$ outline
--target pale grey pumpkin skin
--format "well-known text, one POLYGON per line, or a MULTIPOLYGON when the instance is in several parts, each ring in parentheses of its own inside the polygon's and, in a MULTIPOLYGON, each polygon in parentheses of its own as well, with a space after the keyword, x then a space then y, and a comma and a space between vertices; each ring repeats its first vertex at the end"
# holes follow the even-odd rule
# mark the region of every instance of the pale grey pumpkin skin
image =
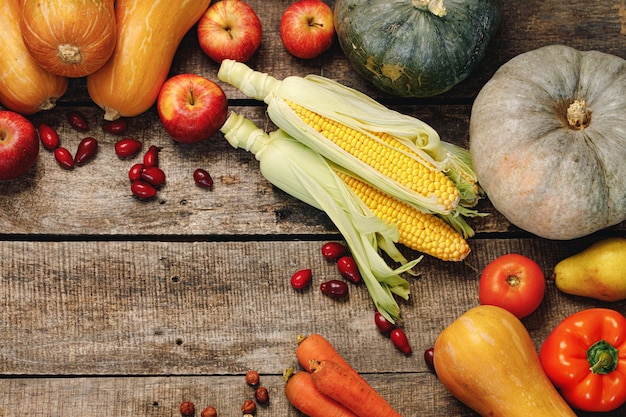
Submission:
POLYGON ((417 8, 411 0, 336 0, 334 6, 334 22, 340 46, 357 72, 385 93, 401 97, 429 97, 443 93, 468 77, 482 59, 489 43, 497 30, 501 16, 499 0, 442 0, 446 10, 445 16, 439 17, 427 10, 417 8))
POLYGON ((473 105, 471 114, 469 150, 480 184, 495 208, 513 224, 540 237, 557 240, 567 240, 585 236, 618 223, 626 219, 626 61, 620 57, 596 51, 581 51, 562 45, 550 45, 521 54, 503 65, 480 91, 473 105), (574 129, 567 120, 567 107, 576 100, 583 102, 589 112, 588 125, 581 129, 574 129))

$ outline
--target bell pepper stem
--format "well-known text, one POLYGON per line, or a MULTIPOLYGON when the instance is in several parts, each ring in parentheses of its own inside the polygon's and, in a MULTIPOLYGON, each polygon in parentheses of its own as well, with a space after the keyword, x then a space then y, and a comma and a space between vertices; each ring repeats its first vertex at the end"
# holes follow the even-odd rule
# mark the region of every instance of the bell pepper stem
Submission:
POLYGON ((595 374, 607 374, 613 371, 617 368, 618 358, 618 349, 613 346, 604 340, 600 340, 588 348, 587 353, 587 358, 590 365, 589 371, 595 374))

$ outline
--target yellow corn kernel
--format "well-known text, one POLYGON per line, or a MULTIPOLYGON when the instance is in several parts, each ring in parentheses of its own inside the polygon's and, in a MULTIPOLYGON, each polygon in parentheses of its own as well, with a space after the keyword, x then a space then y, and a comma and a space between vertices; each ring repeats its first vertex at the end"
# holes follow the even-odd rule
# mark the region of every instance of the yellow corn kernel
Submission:
POLYGON ((470 252, 470 247, 465 239, 443 220, 435 215, 422 212, 353 177, 342 172, 336 172, 339 176, 371 210, 375 215, 388 224, 396 224, 399 231, 399 238, 398 242, 409 248, 432 256, 445 261, 459 261, 465 258, 470 252))
POLYGON ((447 210, 453 210, 458 204, 460 197, 460 193, 452 180, 434 166, 389 134, 376 132, 367 132, 379 139, 376 140, 366 134, 315 113, 296 103, 286 100, 287 103, 302 121, 313 128, 324 137, 355 157, 396 182, 427 198, 435 195, 442 206, 447 210))

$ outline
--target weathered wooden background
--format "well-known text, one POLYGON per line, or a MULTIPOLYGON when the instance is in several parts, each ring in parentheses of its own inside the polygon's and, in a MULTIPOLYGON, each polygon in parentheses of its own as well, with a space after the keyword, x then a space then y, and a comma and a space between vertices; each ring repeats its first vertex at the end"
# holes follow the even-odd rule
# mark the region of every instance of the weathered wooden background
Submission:
MULTIPOLYGON (((412 299, 401 304, 405 329, 415 353, 407 358, 373 327, 373 307, 364 287, 352 288, 349 301, 331 301, 316 290, 321 281, 337 277, 335 266, 321 258, 320 246, 328 240, 342 239, 326 216, 274 188, 260 175, 254 155, 230 147, 220 134, 199 145, 175 144, 163 130, 154 109, 129 120, 128 135, 161 148, 160 161, 168 180, 154 201, 133 199, 126 174, 133 161, 119 159, 112 148, 118 137, 100 131, 103 112, 88 99, 84 79, 76 79, 55 109, 30 117, 34 124, 45 122, 57 129, 64 145, 73 152, 84 135, 71 130, 66 118, 70 111, 79 110, 88 118, 101 149, 94 160, 69 172, 59 168, 50 152, 42 149, 37 166, 24 178, 0 183, 0 416, 177 416, 181 401, 193 401, 199 410, 213 403, 221 416, 238 416, 242 402, 253 395, 242 376, 249 368, 260 371, 262 383, 270 389, 271 405, 258 411, 257 416, 299 416, 283 396, 282 370, 295 364, 296 334, 323 333, 368 381, 404 416, 472 416, 477 415, 452 397, 428 370, 421 356, 445 326, 477 303, 478 276, 486 264, 501 254, 516 252, 534 258, 549 276, 556 262, 609 235, 624 235, 624 224, 582 239, 560 242, 537 238, 512 226, 484 200, 478 207, 492 215, 470 222, 478 234, 470 242, 472 253, 460 264, 447 263, 426 257, 419 265, 420 278, 411 280, 412 299), (296 294, 289 285, 290 274, 301 268, 312 268, 315 282, 311 290, 296 294), (216 181, 212 191, 196 188, 191 175, 198 167, 207 169, 216 181)), ((543 0, 503 1, 503 22, 483 62, 471 77, 446 94, 425 100, 400 100, 380 94, 354 73, 338 46, 311 62, 294 59, 283 50, 278 33, 280 15, 291 1, 248 0, 263 21, 263 44, 248 65, 277 77, 318 73, 370 94, 394 108, 424 120, 438 130, 444 140, 467 146, 472 99, 500 65, 518 54, 547 44, 562 43, 581 49, 596 49, 626 58, 626 5, 624 1, 543 0)), ((609 304, 559 293, 550 282, 545 300, 535 313, 523 320, 537 347, 564 316, 588 307, 607 306, 625 312, 626 302, 609 304)), ((172 74, 191 72, 216 80, 217 67, 200 51, 194 29, 183 40, 172 67, 172 74)), ((229 86, 222 85, 234 109, 271 128, 262 104, 249 100, 229 86)), ((604 416, 624 415, 625 407, 604 416)), ((404 250, 411 259, 419 254, 404 250)))

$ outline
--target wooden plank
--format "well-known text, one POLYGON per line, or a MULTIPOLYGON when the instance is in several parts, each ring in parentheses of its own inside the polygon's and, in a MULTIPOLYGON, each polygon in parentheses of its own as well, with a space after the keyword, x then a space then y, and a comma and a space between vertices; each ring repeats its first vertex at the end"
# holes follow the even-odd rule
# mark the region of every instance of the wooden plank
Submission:
MULTIPOLYGON (((126 135, 142 141, 145 147, 135 158, 122 160, 114 154, 114 144, 121 137, 101 132, 96 109, 82 106, 81 110, 92 127, 89 134, 99 140, 99 152, 93 160, 71 171, 64 170, 56 162, 51 152, 42 149, 37 165, 24 177, 0 183, 0 235, 144 235, 191 236, 220 235, 282 235, 333 234, 337 231, 325 214, 297 200, 274 187, 262 177, 255 156, 242 149, 233 149, 219 132, 203 143, 192 145, 177 144, 166 134, 154 113, 150 112, 129 121, 130 128, 126 135), (141 162, 142 155, 151 144, 160 148, 160 164, 167 176, 167 182, 154 200, 142 201, 132 196, 127 172, 134 163, 141 162), (192 176, 194 170, 199 167, 207 169, 215 179, 214 188, 209 191, 195 186, 192 176)), ((423 120, 438 131, 443 140, 465 147, 469 144, 468 126, 471 108, 465 105, 413 105, 389 107, 423 120)), ((72 130, 67 121, 69 110, 60 108, 32 117, 34 123, 49 123, 58 130, 63 144, 73 153, 85 134, 72 130)), ((487 217, 468 220, 477 233, 518 231, 485 200, 477 207, 481 212, 490 213, 487 217)), ((232 110, 244 115, 268 131, 276 129, 265 114, 263 106, 248 107, 232 106, 232 110)), ((622 223, 616 230, 624 230, 626 223, 622 223)))
MULTIPOLYGON (((196 417, 208 405, 215 406, 220 416, 241 416, 240 406, 245 400, 253 398, 253 389, 246 385, 242 375, 218 377, 198 375, 194 376, 151 377, 81 378, 70 379, 64 378, 10 379, 0 380, 0 388, 5 395, 0 396, 0 416, 6 417, 20 415, 51 417, 74 415, 97 415, 120 416, 137 415, 154 417, 180 416, 179 406, 184 401, 192 401, 196 407, 196 417)), ((443 415, 461 417, 476 415, 448 395, 433 375, 413 372, 394 375, 382 374, 365 375, 366 379, 403 415, 443 415)), ((261 375, 261 380, 270 391, 270 406, 257 407, 257 417, 293 417, 302 416, 287 401, 283 393, 284 383, 279 375, 261 375)))
MULTIPOLYGON (((413 296, 408 302, 401 301, 405 329, 417 354, 407 360, 378 334, 372 320, 373 308, 365 287, 352 287, 349 301, 335 302, 322 295, 317 288, 322 281, 339 277, 335 266, 320 256, 321 241, 227 242, 1 242, 0 247, 0 310, 3 314, 0 330, 0 345, 4 347, 0 360, 0 373, 7 375, 229 374, 244 372, 249 366, 265 373, 275 373, 291 360, 296 335, 320 332, 335 340, 354 366, 365 372, 402 372, 406 369, 426 371, 419 353, 430 347, 443 327, 477 303, 477 278, 487 262, 504 253, 519 252, 537 260, 548 276, 558 260, 584 246, 583 242, 555 243, 532 239, 475 239, 471 255, 463 263, 449 263, 427 258, 418 265, 419 279, 410 278, 413 296), (314 270, 314 286, 303 293, 294 292, 289 285, 290 274, 303 267, 314 270), (368 345, 372 352, 365 356, 360 346, 368 345)), ((546 299, 537 314, 525 320, 538 344, 563 316, 583 308, 608 304, 559 294, 551 285, 546 299)), ((623 311, 625 302, 612 304, 623 311)), ((417 254, 408 252, 407 257, 414 258, 417 254)))

